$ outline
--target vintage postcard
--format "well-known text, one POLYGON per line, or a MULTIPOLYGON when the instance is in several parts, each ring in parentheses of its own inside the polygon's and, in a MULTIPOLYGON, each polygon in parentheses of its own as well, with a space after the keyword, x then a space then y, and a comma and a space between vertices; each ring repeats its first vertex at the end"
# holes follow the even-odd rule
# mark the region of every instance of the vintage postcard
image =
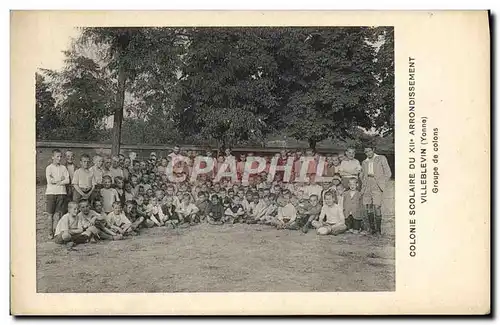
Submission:
POLYGON ((490 314, 490 49, 489 12, 483 11, 92 11, 12 11, 11 16, 11 314, 18 315, 302 315, 490 314))

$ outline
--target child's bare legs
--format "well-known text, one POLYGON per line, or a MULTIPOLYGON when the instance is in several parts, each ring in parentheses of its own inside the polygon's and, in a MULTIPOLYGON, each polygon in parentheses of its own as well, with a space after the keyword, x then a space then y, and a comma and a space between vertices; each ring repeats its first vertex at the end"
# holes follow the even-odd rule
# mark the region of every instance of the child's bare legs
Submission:
POLYGON ((198 214, 194 213, 194 214, 189 215, 190 223, 190 225, 195 225, 193 224, 199 223, 200 218, 199 218, 198 214))
POLYGON ((171 228, 175 228, 179 225, 179 221, 177 220, 167 220, 165 223, 165 225, 171 227, 171 228))
POLYGON ((337 224, 333 225, 323 224, 321 227, 317 228, 317 234, 320 235, 337 235, 341 234, 345 232, 347 228, 345 224, 337 224))
POLYGON ((120 234, 117 234, 111 231, 110 231, 111 233, 100 230, 98 234, 99 236, 102 240, 119 240, 123 238, 124 237, 120 234))
POLYGON ((291 230, 298 230, 300 228, 298 223, 295 219, 295 221, 288 223, 285 228, 291 230))
POLYGON ((308 219, 307 220, 302 228, 302 232, 305 233, 307 233, 312 225, 312 223, 316 216, 314 215, 310 215, 308 218, 307 215, 303 217, 308 219))
POLYGON ((61 233, 54 237, 54 241, 58 244, 66 244, 71 243, 76 244, 88 242, 89 236, 83 233, 79 234, 70 234, 69 231, 65 231, 61 233))
POLYGON ((323 222, 322 222, 318 220, 312 220, 311 223, 312 227, 316 229, 318 229, 322 227, 323 226, 323 222))
POLYGON ((140 227, 140 226, 144 221, 144 217, 139 217, 133 224, 132 222, 132 227, 134 230, 140 227))
POLYGON ((153 214, 152 216, 151 214, 150 219, 156 226, 161 227, 162 225, 162 224, 153 214))
POLYGON ((151 228, 155 226, 155 224, 152 220, 148 219, 146 219, 144 223, 147 228, 151 228))
POLYGON ((267 216, 264 221, 265 224, 267 225, 274 226, 276 221, 275 222, 275 218, 271 216, 267 216))
POLYGON ((335 236, 344 233, 347 229, 346 225, 344 224, 337 224, 330 226, 331 232, 329 233, 335 236))

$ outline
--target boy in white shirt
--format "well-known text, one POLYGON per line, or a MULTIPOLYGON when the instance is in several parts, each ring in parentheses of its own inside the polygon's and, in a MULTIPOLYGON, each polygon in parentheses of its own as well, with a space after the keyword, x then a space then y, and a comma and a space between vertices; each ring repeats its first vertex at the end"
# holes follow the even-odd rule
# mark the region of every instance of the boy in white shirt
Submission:
POLYGON ((318 219, 311 222, 312 226, 317 229, 317 234, 322 235, 329 235, 327 234, 337 235, 342 233, 346 231, 345 218, 344 219, 343 208, 336 202, 336 195, 331 192, 327 192, 324 196, 325 200, 318 219))
POLYGON ((195 218, 199 210, 196 206, 192 201, 190 193, 184 193, 181 200, 180 204, 176 208, 176 212, 179 217, 180 222, 181 226, 194 225, 195 218))
POLYGON ((82 218, 78 216, 78 204, 72 201, 68 203, 68 213, 61 218, 57 224, 55 231, 54 241, 58 244, 67 244, 70 249, 76 244, 88 242, 91 236, 91 232, 89 230, 85 230, 82 222, 82 218))
POLYGON ((105 175, 104 177, 103 175, 103 186, 104 186, 100 191, 100 195, 102 199, 103 207, 104 212, 107 214, 113 211, 113 203, 117 201, 121 201, 118 193, 115 189, 111 187, 112 180, 110 176, 109 175, 105 175))
POLYGON ((95 188, 98 192, 102 186, 102 179, 104 175, 103 166, 103 160, 102 156, 98 155, 97 155, 93 157, 93 165, 94 166, 90 167, 90 170, 93 174, 95 182, 95 188))
POLYGON ((276 225, 277 229, 294 229, 295 221, 297 214, 296 208, 287 200, 283 196, 278 199, 278 205, 276 221, 276 225))
POLYGON ((49 239, 54 238, 54 231, 58 223, 60 217, 64 212, 65 206, 64 208, 67 193, 66 189, 66 185, 69 184, 70 180, 68 171, 65 166, 61 165, 61 160, 62 154, 60 150, 54 149, 52 152, 52 163, 46 167, 46 172, 47 186, 45 194, 46 194, 46 218, 48 218, 49 226, 49 239))
POLYGON ((258 222, 265 215, 268 204, 266 204, 264 200, 260 198, 258 193, 254 193, 253 196, 253 200, 254 206, 252 210, 252 212, 247 219, 247 223, 250 224, 254 224, 258 222))
POLYGON ((95 196, 93 194, 95 186, 95 179, 93 173, 89 168, 90 158, 87 154, 83 154, 80 159, 81 168, 77 169, 73 175, 72 182, 74 190, 73 193, 73 201, 78 202, 82 199, 91 201, 95 196))
POLYGON ((122 209, 121 202, 117 201, 113 203, 113 211, 107 214, 106 220, 111 229, 119 234, 124 235, 128 234, 135 235, 134 228, 131 222, 125 215, 122 209))

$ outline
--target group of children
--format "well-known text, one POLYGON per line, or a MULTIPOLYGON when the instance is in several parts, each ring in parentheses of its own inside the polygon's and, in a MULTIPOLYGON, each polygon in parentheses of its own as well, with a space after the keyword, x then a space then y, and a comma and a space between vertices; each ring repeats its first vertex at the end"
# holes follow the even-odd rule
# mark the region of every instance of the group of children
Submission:
MULTIPOLYGON (((46 169, 47 187, 46 191, 47 207, 46 216, 49 221, 49 237, 58 243, 70 245, 106 239, 118 240, 126 236, 137 235, 141 228, 160 227, 181 228, 203 223, 214 225, 241 223, 269 225, 281 229, 300 230, 304 232, 314 228, 321 235, 336 235, 346 232, 368 234, 371 229, 369 224, 363 220, 362 199, 358 174, 362 171, 358 160, 350 174, 341 168, 343 159, 335 154, 327 157, 327 169, 333 176, 332 182, 316 183, 312 174, 307 183, 283 182, 280 172, 272 181, 267 179, 266 171, 251 176, 248 183, 234 182, 224 178, 215 183, 209 175, 201 175, 196 181, 176 183, 170 181, 167 174, 167 165, 174 155, 181 154, 176 146, 173 153, 159 160, 154 153, 148 159, 140 160, 122 155, 111 157, 81 155, 77 168, 73 152, 68 150, 64 154, 59 150, 53 150, 51 163, 46 169)), ((226 158, 231 156, 231 152, 226 152, 226 158)), ((284 152, 282 156, 287 157, 290 153, 284 152)))

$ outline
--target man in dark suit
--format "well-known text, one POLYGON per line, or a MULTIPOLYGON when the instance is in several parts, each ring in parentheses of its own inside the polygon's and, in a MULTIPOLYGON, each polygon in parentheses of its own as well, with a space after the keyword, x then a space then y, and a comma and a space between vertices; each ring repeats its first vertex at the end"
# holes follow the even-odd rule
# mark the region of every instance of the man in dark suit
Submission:
POLYGON ((385 191, 386 184, 392 175, 389 165, 385 156, 376 154, 373 147, 367 147, 363 150, 367 158, 362 163, 362 188, 361 192, 363 196, 363 203, 365 206, 365 211, 372 234, 381 234, 381 223, 382 217, 381 208, 383 192, 385 191))

